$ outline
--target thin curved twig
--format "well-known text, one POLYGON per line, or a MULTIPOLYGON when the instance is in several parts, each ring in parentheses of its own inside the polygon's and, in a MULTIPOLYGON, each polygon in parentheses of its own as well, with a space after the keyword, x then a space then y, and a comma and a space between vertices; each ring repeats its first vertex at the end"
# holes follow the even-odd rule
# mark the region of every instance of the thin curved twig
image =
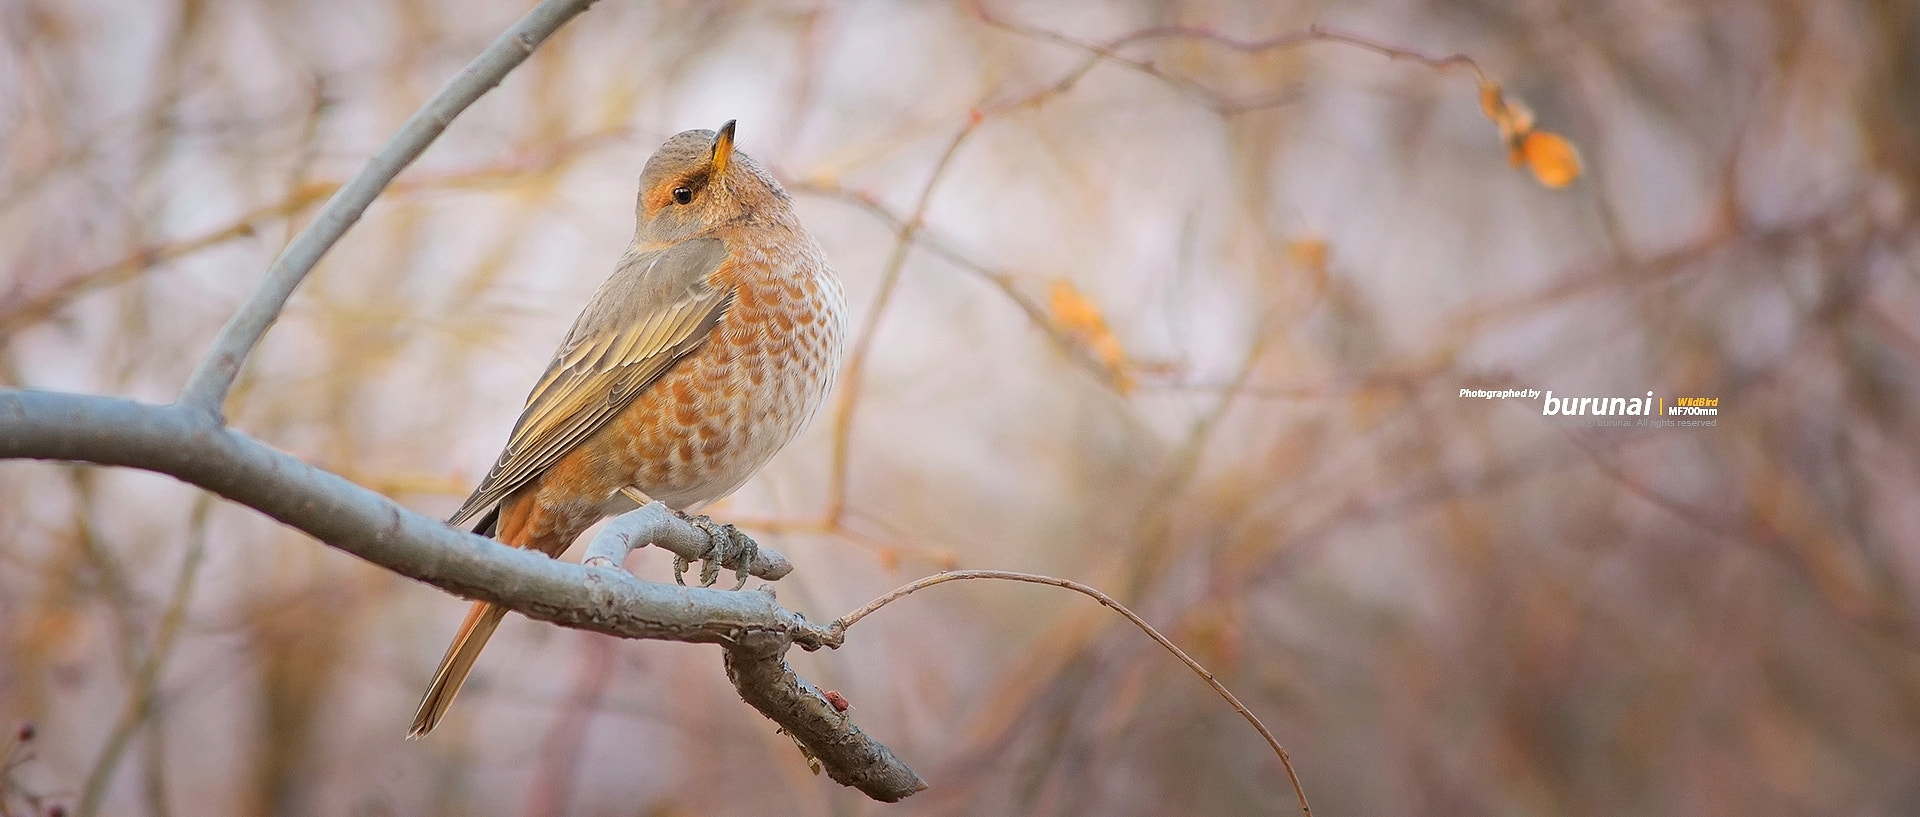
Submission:
MULTIPOLYGON (((1114 382, 1113 372, 1091 357, 1048 315, 1046 307, 1018 289, 1015 274, 994 268, 956 249, 951 239, 938 235, 933 227, 922 224, 914 232, 912 240, 933 255, 945 260, 995 289, 1009 301, 1073 363, 1097 381, 1112 386, 1114 382)), ((785 186, 792 193, 816 196, 845 203, 870 215, 889 229, 898 232, 908 223, 906 218, 893 210, 870 193, 845 187, 834 182, 814 179, 786 181, 785 186)))
POLYGON ((1255 40, 1244 40, 1227 36, 1205 27, 1170 25, 1137 29, 1103 42, 1079 38, 1064 33, 1003 18, 988 10, 983 2, 976 0, 969 4, 977 18, 987 25, 1015 34, 1082 50, 1097 60, 1104 60, 1158 79, 1184 92, 1198 96, 1225 116, 1283 103, 1289 96, 1283 92, 1247 99, 1233 99, 1188 77, 1170 72, 1151 60, 1128 56, 1121 51, 1130 45, 1172 39, 1201 42, 1245 54, 1255 54, 1318 42, 1338 44, 1369 51, 1396 61, 1412 62, 1442 73, 1463 67, 1471 71, 1483 86, 1492 80, 1473 58, 1463 53, 1436 56, 1315 23, 1302 28, 1255 40))
POLYGON ((1178 659, 1203 680, 1260 734, 1277 756, 1289 780, 1303 814, 1310 817, 1312 813, 1301 783, 1291 763, 1289 755, 1272 733, 1215 675, 1138 615, 1110 596, 1091 586, 1052 576, 993 570, 964 570, 941 573, 921 578, 893 590, 834 621, 827 629, 837 637, 843 637, 846 630, 868 615, 901 598, 931 586, 959 580, 998 580, 1039 584, 1064 588, 1086 595, 1120 614, 1178 659))

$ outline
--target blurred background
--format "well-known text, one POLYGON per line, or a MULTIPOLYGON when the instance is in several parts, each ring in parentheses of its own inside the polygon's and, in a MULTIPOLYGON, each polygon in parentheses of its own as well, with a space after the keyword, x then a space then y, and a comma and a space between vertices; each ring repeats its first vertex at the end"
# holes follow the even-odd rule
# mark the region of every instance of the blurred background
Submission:
MULTIPOLYGON (((1232 686, 1287 745, 1319 815, 1920 814, 1920 93, 1920 6, 1901 0, 1416 0, 1412 2, 734 3, 602 1, 460 118, 324 260, 246 370, 229 410, 235 427, 436 517, 450 512, 489 465, 549 353, 632 235, 635 183, 646 156, 671 133, 738 119, 740 148, 774 166, 846 280, 857 333, 835 399, 804 435, 716 513, 793 558, 780 600, 825 621, 909 579, 954 566, 1043 572, 1098 585, 1133 606, 1232 686), (1716 427, 1588 429, 1551 424, 1536 401, 1461 399, 1463 388, 1528 388, 1580 396, 1718 397, 1716 427), (1468 70, 1383 54, 1465 55, 1580 150, 1586 174, 1557 190, 1514 165, 1468 70), (1378 45, 1298 37, 1317 22, 1378 45)), ((1108 610, 1055 588, 981 582, 940 585, 867 618, 842 650, 792 660, 929 780, 931 790, 885 807, 811 774, 791 743, 734 696, 713 648, 611 639, 510 618, 440 731, 417 743, 401 736, 465 605, 150 473, 0 463, 1 813, 366 815, 1115 815, 1296 813, 1275 757, 1205 685, 1108 610)), ((529 5, 438 0, 5 0, 0 18, 0 383, 167 401, 282 245, 405 118, 529 5)), ((636 571, 665 581, 666 558, 646 552, 636 571)))

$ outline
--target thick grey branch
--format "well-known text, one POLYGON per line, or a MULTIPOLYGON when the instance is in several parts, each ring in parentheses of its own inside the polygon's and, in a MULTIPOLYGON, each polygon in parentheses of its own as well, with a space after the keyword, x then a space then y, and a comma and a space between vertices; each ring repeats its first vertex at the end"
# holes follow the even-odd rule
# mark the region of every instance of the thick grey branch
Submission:
POLYGON ((466 68, 423 105, 401 129, 349 182, 339 189, 271 265, 257 289, 228 322, 185 386, 180 402, 218 415, 243 363, 279 315, 296 287, 334 244, 399 173, 414 161, 454 118, 503 79, 561 25, 590 6, 595 0, 545 0, 486 48, 466 68))
POLYGON ((170 475, 257 510, 335 547, 399 574, 466 596, 495 603, 537 619, 618 636, 725 645, 729 674, 744 699, 797 737, 837 780, 882 801, 895 801, 925 787, 918 777, 884 747, 868 738, 815 690, 788 670, 782 657, 789 644, 811 650, 840 645, 840 635, 778 605, 770 592, 735 592, 643 582, 617 569, 571 564, 465 533, 396 505, 386 498, 223 426, 212 414, 184 406, 155 406, 117 398, 0 389, 0 459, 33 458, 132 467, 170 475))
POLYGON ((766 631, 747 634, 727 648, 724 668, 743 700, 777 723, 822 763, 832 780, 857 789, 882 802, 894 802, 926 788, 926 784, 884 745, 872 740, 814 686, 793 672, 783 657, 788 646, 782 633, 766 631), (838 761, 826 762, 829 755, 838 761))

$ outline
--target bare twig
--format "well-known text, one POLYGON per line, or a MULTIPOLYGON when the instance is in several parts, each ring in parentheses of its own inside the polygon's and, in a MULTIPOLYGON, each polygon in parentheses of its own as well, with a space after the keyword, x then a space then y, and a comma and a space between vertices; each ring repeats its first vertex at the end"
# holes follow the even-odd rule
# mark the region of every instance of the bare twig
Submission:
POLYGON ((15 729, 5 744, 5 750, 0 752, 0 817, 16 817, 9 804, 16 799, 24 802, 28 814, 37 816, 43 813, 45 802, 48 798, 22 784, 17 773, 21 768, 35 760, 35 756, 30 747, 38 731, 32 722, 21 722, 15 729))
POLYGON ((900 224, 893 249, 883 269, 880 287, 869 317, 849 353, 843 373, 836 415, 834 419, 830 490, 826 518, 830 524, 839 525, 845 514, 851 431, 862 391, 866 361, 879 324, 891 300, 917 232, 939 184, 957 153, 982 120, 976 116, 957 132, 946 147, 923 186, 911 215, 900 224))
MULTIPOLYGON (((129 281, 158 266, 248 236, 277 221, 295 219, 315 203, 337 192, 343 186, 336 180, 323 180, 295 183, 279 201, 253 209, 220 226, 189 237, 138 247, 115 261, 84 271, 33 294, 10 294, 0 302, 0 338, 46 319, 84 295, 129 281)), ((532 174, 554 174, 583 151, 624 132, 609 129, 572 138, 546 150, 514 156, 500 162, 450 172, 417 174, 387 186, 391 192, 429 190, 480 189, 523 181, 532 174)))
POLYGON ((158 686, 168 658, 184 624, 187 610, 204 556, 207 536, 206 516, 212 505, 208 500, 196 503, 189 542, 170 602, 162 617, 155 641, 135 676, 124 711, 102 748, 84 785, 77 809, 77 817, 90 817, 98 813, 108 785, 133 735, 146 722, 156 703, 158 686))
POLYGON ((965 570, 935 574, 904 585, 837 619, 829 628, 834 635, 843 637, 846 630, 865 617, 890 603, 925 588, 953 581, 985 579, 1041 584, 1069 589, 1090 597, 1120 614, 1187 666, 1214 690, 1262 736, 1276 754, 1289 780, 1304 816, 1311 817, 1311 810, 1298 777, 1293 768, 1288 753, 1259 719, 1222 683, 1208 670, 1137 614, 1100 590, 1077 582, 1052 576, 993 570, 965 570))
MULTIPOLYGON (((1111 387, 1117 387, 1114 372, 1086 353, 1085 345, 1076 341, 1048 316, 1046 307, 1019 289, 1015 275, 989 266, 961 252, 948 240, 937 235, 933 228, 922 224, 913 233, 912 240, 919 246, 989 284, 1004 296, 1070 360, 1097 380, 1111 387)), ((848 203, 866 212, 896 232, 904 230, 909 221, 870 194, 820 180, 795 180, 785 184, 791 192, 815 195, 848 203)))
POLYGON ((1069 90, 1098 63, 1099 57, 1089 58, 1050 85, 1014 99, 970 111, 966 122, 956 131, 929 174, 908 217, 899 220, 894 247, 883 269, 881 286, 870 315, 849 354, 843 371, 834 420, 832 457, 826 520, 829 527, 839 527, 846 513, 852 428, 863 389, 866 361, 876 330, 889 304, 934 195, 961 147, 989 120, 1013 111, 1037 105, 1069 90))
MULTIPOLYGON (((1362 49, 1399 61, 1410 61, 1440 72, 1464 67, 1471 71, 1483 86, 1492 80, 1471 56, 1459 53, 1439 57, 1318 24, 1256 40, 1240 40, 1202 27, 1169 25, 1134 30, 1104 42, 1091 41, 1000 17, 976 0, 971 5, 975 15, 986 25, 1020 35, 1075 48, 1089 53, 1097 61, 1107 61, 1161 80, 1177 89, 1202 98, 1218 113, 1230 115, 1286 102, 1288 96, 1282 92, 1244 99, 1234 99, 1187 77, 1167 71, 1149 59, 1128 56, 1122 52, 1129 46, 1158 40, 1177 39, 1203 42, 1249 55, 1318 42, 1333 43, 1362 49)), ((1078 70, 1082 75, 1089 65, 1078 70)))
POLYGON ((321 211, 270 266, 259 287, 227 323, 183 391, 179 403, 219 416, 227 395, 244 362, 283 309, 294 290, 330 248, 401 171, 415 160, 458 114, 491 89, 561 25, 590 6, 593 0, 545 0, 497 39, 447 85, 434 95, 366 165, 322 207, 321 211))
POLYGON ((280 201, 244 214, 231 222, 204 233, 162 245, 142 247, 114 262, 76 275, 38 293, 12 297, 0 305, 0 337, 46 318, 82 295, 127 281, 156 266, 251 234, 266 221, 293 216, 332 190, 327 187, 308 185, 296 189, 280 201))
POLYGON ((1457 345, 1462 339, 1499 325, 1535 317, 1544 310, 1584 298, 1595 297, 1616 288, 1666 284, 1674 280, 1705 275, 1712 269, 1706 263, 1731 248, 1780 246, 1818 240, 1860 213, 1870 200, 1857 192, 1849 192, 1813 210, 1807 215, 1764 228, 1723 219, 1710 222, 1690 238, 1656 252, 1641 251, 1636 255, 1614 254, 1583 262, 1551 276, 1543 287, 1496 298, 1490 297, 1450 318, 1445 344, 1457 345))
MULTIPOLYGON (((1169 499, 1183 493, 1198 473, 1202 457, 1221 421, 1235 404, 1258 366, 1273 336, 1265 332, 1257 332, 1234 377, 1209 410, 1189 428, 1186 441, 1177 451, 1169 468, 1155 484, 1153 495, 1169 499)), ((1150 504, 1135 522, 1133 538, 1142 544, 1142 553, 1133 558, 1124 591, 1128 598, 1138 598, 1173 557, 1172 538, 1167 532, 1172 522, 1173 502, 1164 501, 1150 504)))

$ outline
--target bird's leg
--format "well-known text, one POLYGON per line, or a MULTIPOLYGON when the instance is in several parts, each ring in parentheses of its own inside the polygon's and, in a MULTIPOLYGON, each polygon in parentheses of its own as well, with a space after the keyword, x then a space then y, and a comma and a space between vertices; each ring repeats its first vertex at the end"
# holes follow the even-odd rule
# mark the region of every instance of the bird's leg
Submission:
POLYGON ((732 589, 736 591, 744 588, 750 575, 750 569, 758 554, 757 542, 730 524, 723 527, 729 535, 729 545, 731 550, 721 562, 735 573, 736 583, 732 589))

